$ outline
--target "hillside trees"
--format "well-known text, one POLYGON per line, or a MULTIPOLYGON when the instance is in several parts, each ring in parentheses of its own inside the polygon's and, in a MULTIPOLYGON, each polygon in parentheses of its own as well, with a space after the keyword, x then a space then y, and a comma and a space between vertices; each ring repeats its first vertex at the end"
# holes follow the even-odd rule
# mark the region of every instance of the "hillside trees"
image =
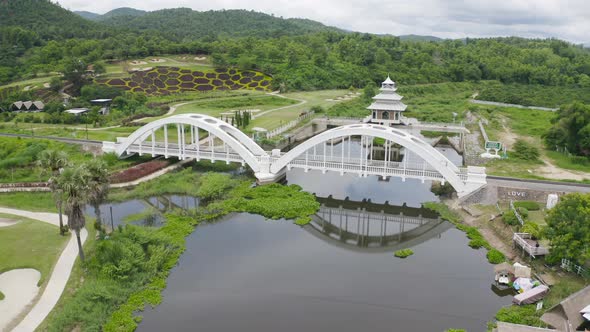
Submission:
POLYGON ((545 137, 545 141, 550 148, 558 147, 565 148, 572 153, 586 156, 590 155, 590 106, 582 103, 573 103, 560 108, 557 112, 557 116, 553 121, 553 125, 545 137))

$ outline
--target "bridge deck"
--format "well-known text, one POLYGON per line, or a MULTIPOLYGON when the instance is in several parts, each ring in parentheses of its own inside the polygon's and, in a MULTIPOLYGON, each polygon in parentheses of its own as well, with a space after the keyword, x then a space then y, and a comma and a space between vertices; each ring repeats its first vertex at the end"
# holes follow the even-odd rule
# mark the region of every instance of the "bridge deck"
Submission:
MULTIPOLYGON (((406 162, 374 160, 336 156, 305 154, 287 163, 287 169, 296 168, 307 170, 334 171, 344 173, 353 173, 365 176, 370 175, 389 176, 427 180, 445 181, 444 177, 425 162, 406 162)), ((167 147, 162 144, 151 145, 141 144, 130 145, 127 151, 131 153, 160 155, 178 157, 182 159, 193 158, 198 160, 202 159, 214 161, 236 162, 244 164, 243 158, 238 154, 227 149, 204 147, 196 144, 187 145, 180 149, 177 144, 169 143, 167 147)), ((468 177, 467 168, 459 168, 458 177, 465 182, 468 177)), ((269 162, 277 161, 280 156, 271 156, 269 162)), ((259 160, 263 157, 258 156, 259 160)))

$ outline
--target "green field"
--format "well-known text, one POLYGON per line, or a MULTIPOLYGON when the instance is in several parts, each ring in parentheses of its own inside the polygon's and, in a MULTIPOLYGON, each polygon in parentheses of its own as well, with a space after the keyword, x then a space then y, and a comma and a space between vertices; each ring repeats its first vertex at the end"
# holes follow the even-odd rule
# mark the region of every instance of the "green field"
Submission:
POLYGON ((0 273, 14 269, 27 268, 32 268, 41 272, 40 286, 47 280, 54 265, 70 237, 60 236, 58 227, 43 222, 6 214, 0 214, 0 218, 15 220, 21 221, 14 225, 6 227, 0 227, 0 257, 0 273))
POLYGON ((121 74, 125 74, 130 70, 144 70, 148 68, 163 66, 181 67, 193 70, 211 70, 212 66, 208 58, 204 60, 196 60, 194 55, 163 55, 161 56, 156 56, 141 58, 137 58, 119 62, 106 64, 105 66, 106 72, 104 76, 109 77, 112 75, 121 74), (152 60, 160 60, 155 62, 152 60))
POLYGON ((127 168, 131 166, 152 159, 149 157, 140 157, 136 156, 125 159, 119 159, 115 156, 111 154, 104 154, 97 157, 93 153, 83 150, 81 145, 73 144, 69 144, 48 140, 26 139, 7 137, 1 137, 0 142, 0 183, 23 182, 34 182, 45 181, 49 178, 49 174, 37 166, 36 163, 41 152, 45 150, 59 150, 68 153, 69 162, 74 165, 78 165, 93 159, 100 158, 104 160, 110 172, 115 172, 127 168))

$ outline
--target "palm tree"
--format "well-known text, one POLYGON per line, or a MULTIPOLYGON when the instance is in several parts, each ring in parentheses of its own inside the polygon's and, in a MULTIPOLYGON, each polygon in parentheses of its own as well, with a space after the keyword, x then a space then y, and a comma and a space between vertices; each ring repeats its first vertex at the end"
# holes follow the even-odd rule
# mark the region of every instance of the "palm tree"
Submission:
POLYGON ((65 199, 66 213, 68 217, 68 225, 70 229, 75 231, 78 245, 80 259, 84 262, 84 254, 80 237, 80 230, 84 227, 86 222, 83 210, 84 205, 88 202, 90 189, 90 173, 83 165, 75 168, 66 168, 61 174, 59 178, 58 185, 62 190, 65 199))
POLYGON ((100 206, 105 200, 108 195, 109 185, 109 174, 106 163, 102 160, 98 159, 94 159, 84 164, 89 173, 90 178, 89 181, 89 201, 94 209, 96 217, 96 227, 99 233, 102 231, 101 221, 100 206))
POLYGON ((63 202, 63 193, 57 184, 59 175, 61 170, 68 165, 68 157, 66 153, 62 151, 52 150, 43 150, 39 156, 37 162, 38 166, 49 172, 51 175, 49 181, 49 187, 52 193, 53 198, 56 204, 59 214, 60 235, 64 235, 65 231, 63 224, 62 210, 63 202))

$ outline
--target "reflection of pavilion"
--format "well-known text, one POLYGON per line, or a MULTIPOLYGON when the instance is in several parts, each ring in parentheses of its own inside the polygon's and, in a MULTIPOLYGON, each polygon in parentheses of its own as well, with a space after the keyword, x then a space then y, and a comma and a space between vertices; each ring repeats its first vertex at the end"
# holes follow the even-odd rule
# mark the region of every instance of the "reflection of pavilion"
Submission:
POLYGON ((403 207, 394 207, 387 205, 365 204, 346 201, 336 201, 332 200, 324 202, 311 223, 304 228, 317 237, 339 247, 351 250, 365 252, 390 252, 415 246, 439 235, 453 226, 449 223, 444 221, 437 216, 423 209, 403 207), (346 209, 342 205, 349 205, 346 209))

